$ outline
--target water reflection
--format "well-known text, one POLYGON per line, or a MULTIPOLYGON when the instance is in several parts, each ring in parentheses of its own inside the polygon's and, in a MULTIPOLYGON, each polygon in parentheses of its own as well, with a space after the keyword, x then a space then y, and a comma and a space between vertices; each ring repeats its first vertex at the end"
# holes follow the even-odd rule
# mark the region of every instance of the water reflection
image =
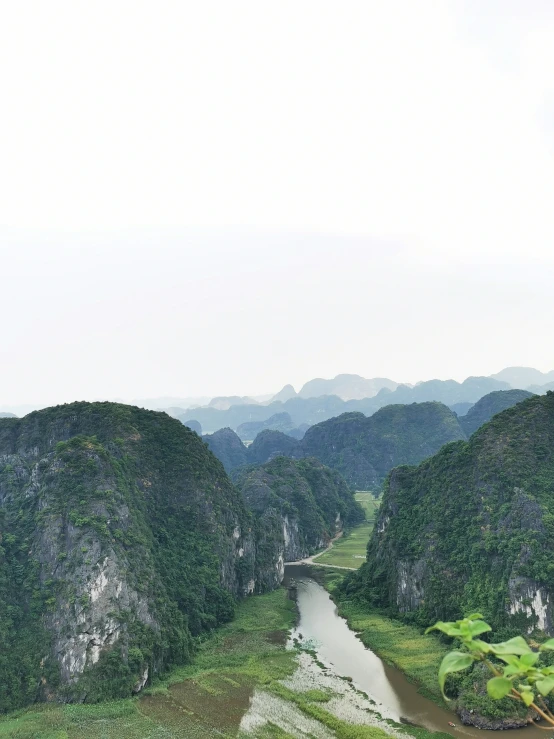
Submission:
MULTIPOLYGON (((376 708, 383 716, 398 721, 404 719, 433 731, 447 732, 455 736, 462 734, 471 737, 483 736, 484 732, 478 729, 461 725, 457 716, 420 695, 415 686, 408 681, 400 671, 385 664, 370 650, 366 648, 348 627, 345 620, 338 616, 337 609, 327 592, 311 576, 310 567, 290 565, 285 568, 285 584, 290 586, 292 580, 296 584, 297 602, 299 613, 299 623, 292 635, 312 642, 320 660, 331 667, 339 675, 352 678, 356 687, 369 695, 378 704, 376 708), (449 720, 457 724, 455 728, 448 726, 449 720)), ((536 739, 544 734, 537 728, 509 730, 509 739, 536 739)))

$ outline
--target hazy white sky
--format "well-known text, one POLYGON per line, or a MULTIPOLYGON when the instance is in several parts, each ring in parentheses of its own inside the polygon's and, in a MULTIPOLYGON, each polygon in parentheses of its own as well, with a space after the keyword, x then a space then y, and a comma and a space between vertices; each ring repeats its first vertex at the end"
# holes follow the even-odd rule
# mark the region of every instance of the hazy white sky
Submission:
POLYGON ((0 404, 60 402, 79 398, 270 392, 287 383, 348 371, 406 381, 492 373, 511 363, 554 369, 551 335, 554 305, 554 3, 550 0, 339 0, 156 2, 11 2, 0 0, 0 311, 0 404))

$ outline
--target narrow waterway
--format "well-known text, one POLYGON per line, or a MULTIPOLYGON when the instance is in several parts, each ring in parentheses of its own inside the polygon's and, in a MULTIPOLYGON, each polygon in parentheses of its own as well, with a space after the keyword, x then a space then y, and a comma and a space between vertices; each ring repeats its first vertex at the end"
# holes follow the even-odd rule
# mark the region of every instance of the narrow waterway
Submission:
MULTIPOLYGON (((338 616, 337 608, 327 592, 311 575, 309 566, 297 565, 288 565, 285 569, 285 585, 290 585, 293 580, 297 589, 297 602, 299 613, 299 622, 293 633, 293 637, 299 638, 316 650, 319 660, 340 676, 352 678, 353 685, 367 694, 378 704, 376 708, 384 717, 399 721, 403 719, 433 731, 447 732, 455 736, 482 737, 486 733, 492 738, 496 733, 463 726, 457 715, 442 708, 419 694, 416 687, 397 669, 386 664, 361 642, 349 628, 345 620, 338 616), (455 728, 448 726, 449 720, 456 724, 455 728)), ((531 727, 526 729, 509 730, 508 739, 537 739, 545 734, 540 729, 531 727)))

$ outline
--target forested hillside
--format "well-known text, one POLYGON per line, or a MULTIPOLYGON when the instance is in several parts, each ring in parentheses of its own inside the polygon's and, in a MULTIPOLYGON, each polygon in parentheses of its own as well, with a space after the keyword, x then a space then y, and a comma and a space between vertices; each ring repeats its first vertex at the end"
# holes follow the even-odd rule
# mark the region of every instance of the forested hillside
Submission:
POLYGON ((284 560, 289 561, 300 559, 326 546, 330 539, 346 526, 354 525, 363 521, 365 516, 362 508, 356 501, 341 476, 314 459, 293 460, 280 457, 261 466, 240 471, 234 477, 235 483, 241 491, 248 506, 257 516, 260 530, 281 542, 284 560))
POLYGON ((341 474, 351 489, 378 489, 391 468, 399 464, 416 463, 438 451, 443 444, 465 437, 456 414, 440 403, 423 403, 409 405, 387 406, 368 418, 361 413, 347 413, 310 427, 300 441, 280 432, 268 430, 262 431, 247 449, 231 429, 224 429, 204 438, 212 450, 222 461, 227 471, 249 464, 261 464, 282 455, 294 459, 314 457, 341 474))
POLYGON ((553 633, 554 572, 554 393, 530 398, 497 415, 473 434, 467 442, 461 441, 445 446, 434 456, 415 467, 399 467, 393 470, 387 482, 378 520, 368 548, 368 560, 348 585, 350 592, 427 625, 438 619, 457 619, 461 614, 479 611, 497 627, 511 624, 523 629, 537 627, 553 633))
POLYGON ((342 474, 350 487, 363 490, 379 488, 391 468, 401 464, 414 464, 433 454, 447 442, 465 438, 455 413, 440 403, 431 402, 408 405, 389 405, 368 418, 360 413, 348 413, 312 427, 307 431, 302 443, 302 451, 308 456, 313 456, 342 474))
POLYGON ((497 391, 487 394, 471 407, 465 415, 460 418, 460 424, 464 431, 468 437, 481 426, 492 418, 496 414, 528 398, 532 397, 533 393, 523 390, 506 390, 502 391, 497 391))
POLYGON ((168 415, 110 403, 75 403, 29 414, 23 419, 0 419, 0 677, 0 710, 8 710, 39 698, 61 697, 65 699, 94 701, 100 698, 127 695, 140 689, 153 675, 191 658, 192 636, 232 618, 235 597, 276 583, 275 562, 264 555, 269 574, 257 567, 253 519, 220 464, 197 435, 168 415))

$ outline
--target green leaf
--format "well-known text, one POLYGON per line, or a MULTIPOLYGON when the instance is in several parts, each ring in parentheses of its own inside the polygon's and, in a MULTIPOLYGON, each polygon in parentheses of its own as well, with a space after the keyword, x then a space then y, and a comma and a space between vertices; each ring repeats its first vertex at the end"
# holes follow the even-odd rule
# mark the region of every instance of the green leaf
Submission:
POLYGON ((511 681, 503 677, 494 677, 487 682, 487 691, 489 696, 493 699, 498 700, 505 697, 511 691, 512 685, 511 681))
POLYGON ((548 695, 554 688, 554 677, 549 677, 543 680, 539 680, 535 683, 536 687, 540 693, 544 696, 548 695))
POLYGON ((482 619, 484 618, 482 614, 480 613, 474 613, 467 616, 466 617, 467 620, 471 620, 472 621, 478 619, 482 619))
POLYGON ((504 668, 503 673, 504 677, 506 677, 519 674, 521 671, 519 667, 513 665, 509 665, 504 668))
POLYGON ((538 652, 532 652, 524 654, 520 657, 520 662, 526 667, 531 667, 535 665, 540 656, 538 652))
POLYGON ((490 652, 490 644, 478 639, 475 639, 467 643, 467 646, 469 649, 479 651, 486 654, 490 652))
MULTIPOLYGON (((511 666, 515 668, 518 672, 521 671, 523 666, 521 664, 519 658, 512 654, 507 654, 505 655, 497 655, 502 661, 511 666)), ((491 647, 494 645, 490 645, 491 647)))
POLYGON ((554 650, 554 638, 552 638, 540 645, 540 650, 554 650))
POLYGON ((521 655, 531 653, 531 649, 523 637, 517 636, 507 641, 496 644, 491 644, 490 647, 492 652, 497 655, 521 655))
POLYGON ((425 632, 427 634, 434 630, 438 630, 450 636, 460 636, 462 631, 458 628, 454 622, 445 622, 439 621, 433 626, 428 628, 425 632))
POLYGON ((444 686, 447 675, 451 673, 461 671, 467 668, 473 663, 474 659, 470 654, 456 651, 454 651, 445 655, 439 669, 439 684, 444 697, 444 686))
POLYGON ((534 696, 532 692, 530 691, 526 691, 521 693, 522 700, 527 707, 529 707, 534 701, 534 696))
POLYGON ((470 632, 473 637, 492 630, 490 626, 485 622, 481 620, 476 620, 469 624, 469 628, 470 632))

